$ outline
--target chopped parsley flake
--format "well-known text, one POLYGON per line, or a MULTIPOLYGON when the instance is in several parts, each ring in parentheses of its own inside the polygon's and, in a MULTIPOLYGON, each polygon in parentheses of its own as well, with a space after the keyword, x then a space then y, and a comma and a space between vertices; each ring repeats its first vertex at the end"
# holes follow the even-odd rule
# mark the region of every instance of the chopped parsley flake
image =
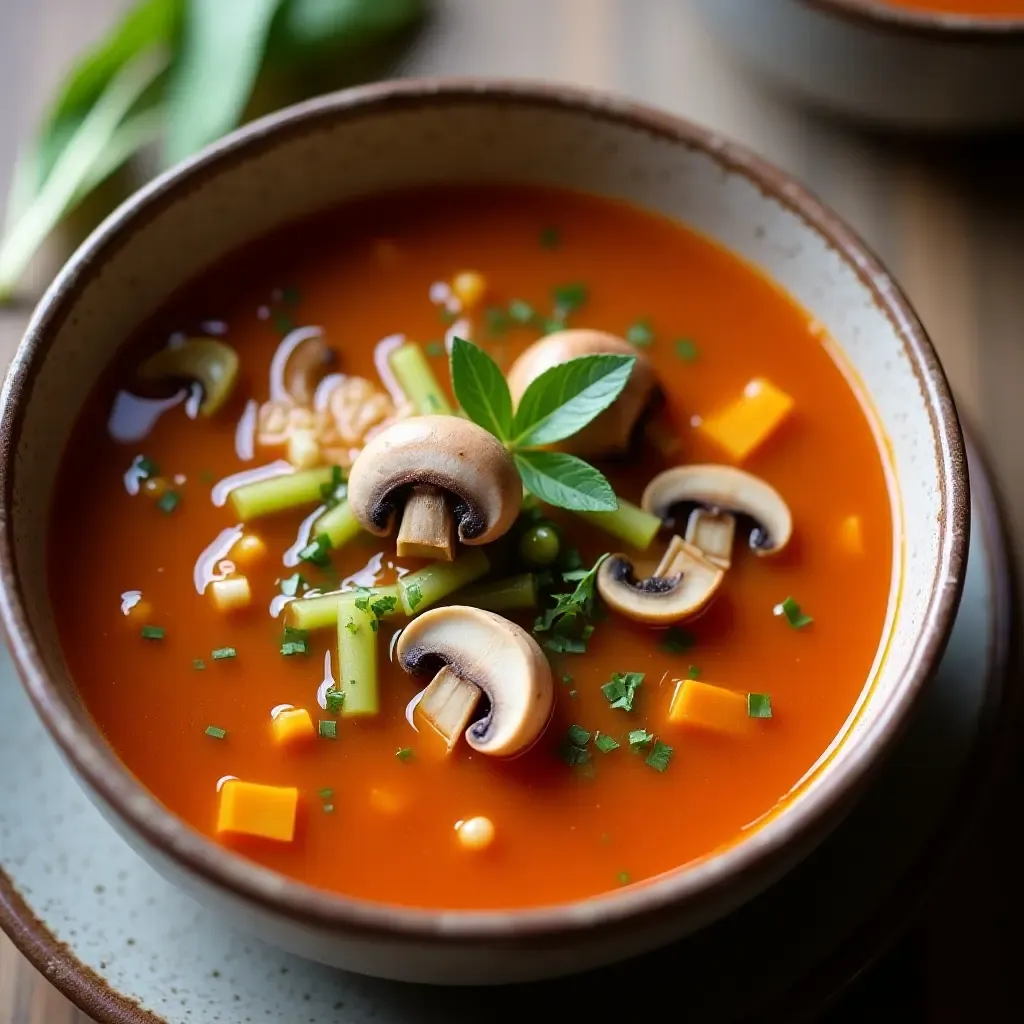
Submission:
POLYGON ((538 316, 533 306, 521 299, 514 299, 510 301, 508 308, 508 315, 511 320, 519 324, 527 325, 534 322, 538 316))
POLYGON ((385 596, 373 600, 370 604, 370 609, 378 620, 396 608, 399 599, 394 596, 385 596))
POLYGON ((692 680, 697 680, 700 678, 701 672, 700 668, 698 666, 691 664, 688 669, 688 678, 692 680))
POLYGON ((162 640, 165 636, 165 631, 162 627, 150 625, 143 625, 140 630, 142 638, 150 640, 162 640))
POLYGON ((569 729, 567 736, 567 740, 574 745, 584 747, 588 745, 591 739, 591 733, 577 724, 572 724, 569 729))
POLYGON ((620 747, 620 743, 610 736, 600 732, 595 735, 594 745, 603 753, 609 753, 620 747))
POLYGON ((410 747, 401 747, 396 750, 396 757, 405 763, 414 757, 414 750, 410 747))
POLYGON ((287 656, 308 653, 308 639, 306 630, 289 626, 285 626, 283 639, 280 650, 282 655, 287 656))
POLYGON ((306 582, 303 576, 299 573, 294 573, 292 576, 280 581, 280 591, 284 596, 293 597, 297 594, 300 588, 304 587, 306 582))
POLYGON ((569 315, 585 305, 589 296, 588 289, 584 284, 577 282, 556 286, 553 290, 553 295, 555 310, 555 318, 562 321, 569 315))
POLYGON ((620 871, 617 876, 617 880, 620 885, 628 885, 631 881, 631 877, 628 872, 624 871, 620 871))
POLYGON ((319 790, 319 795, 322 800, 331 800, 334 795, 334 791, 331 787, 326 787, 319 790))
POLYGON ((321 738, 333 740, 337 740, 337 722, 333 720, 318 720, 318 733, 321 738))
POLYGON ((134 467, 141 479, 145 480, 159 476, 160 471, 157 463, 145 456, 138 456, 134 461, 134 467))
POLYGON ((574 682, 574 677, 570 674, 564 674, 561 678, 562 684, 566 685, 570 685, 574 682))
POLYGON ((591 757, 588 747, 592 734, 581 726, 573 724, 569 729, 559 748, 559 753, 563 761, 572 767, 585 765, 590 761, 591 757))
POLYGON ((602 692, 613 709, 622 709, 631 713, 636 695, 643 682, 644 673, 614 673, 610 681, 601 687, 602 692))
POLYGON ((670 653, 681 653, 690 649, 693 645, 695 641, 693 635, 680 627, 672 626, 667 629, 661 644, 662 648, 670 653))
POLYGON ((626 336, 626 340, 631 344, 637 347, 648 347, 654 342, 654 333, 648 320, 644 319, 635 322, 627 329, 626 336))
POLYGON ((212 650, 211 655, 213 660, 223 660, 232 659, 237 656, 237 650, 233 647, 225 647, 212 650))
POLYGON ((555 249, 560 245, 561 239, 560 229, 550 226, 542 229, 540 233, 540 244, 543 249, 555 249))
POLYGON ((300 559, 320 567, 325 567, 331 565, 330 551, 332 547, 329 537, 325 534, 320 534, 299 552, 300 559))
POLYGON ((356 622, 352 619, 348 619, 345 624, 346 630, 353 634, 357 634, 359 630, 359 627, 356 622))
POLYGON ((645 764, 660 772, 664 772, 670 763, 674 748, 662 742, 660 739, 655 741, 653 746, 645 760, 645 764))
POLYGON ((205 670, 206 667, 204 659, 195 658, 192 663, 194 670, 205 670))
POLYGON ((405 590, 405 596, 409 606, 410 610, 415 610, 423 599, 422 589, 418 583, 413 582, 408 585, 405 590))
POLYGON ((790 626, 796 629, 801 629, 814 622, 813 618, 802 611, 799 604, 791 597, 787 597, 772 610, 776 616, 785 616, 790 626))
POLYGON ((682 338, 675 341, 673 346, 676 357, 685 362, 691 363, 696 361, 698 355, 698 351, 694 342, 688 338, 682 338))
POLYGON ((165 514, 171 514, 176 509, 180 502, 180 496, 178 492, 173 490, 166 490, 156 502, 158 508, 165 514))
POLYGON ((631 750, 635 752, 639 751, 648 747, 654 739, 653 734, 642 728, 629 731, 627 739, 631 750))
POLYGON ((747 714, 749 718, 768 719, 772 718, 771 695, 759 693, 749 693, 747 696, 747 714))
POLYGON ((595 627, 588 621, 596 612, 595 585, 597 573, 606 555, 602 555, 589 570, 571 570, 563 575, 566 580, 577 584, 573 592, 553 595, 556 604, 537 617, 534 624, 534 633, 549 633, 541 645, 556 653, 583 653, 595 627))
POLYGON ((424 346, 426 355, 433 358, 443 357, 446 353, 444 344, 442 342, 434 340, 429 342, 424 346))
POLYGON ((330 687, 325 694, 325 699, 326 709, 329 713, 336 714, 340 712, 343 706, 345 695, 343 691, 330 687))
POLYGON ((208 725, 204 731, 206 736, 219 740, 225 738, 228 732, 224 729, 213 725, 208 725))

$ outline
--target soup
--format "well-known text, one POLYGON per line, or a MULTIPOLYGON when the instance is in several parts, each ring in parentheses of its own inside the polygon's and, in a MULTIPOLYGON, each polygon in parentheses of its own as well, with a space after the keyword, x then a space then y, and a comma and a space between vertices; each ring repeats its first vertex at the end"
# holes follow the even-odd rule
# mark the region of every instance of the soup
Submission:
POLYGON ((48 580, 65 657, 85 705, 121 760, 168 809, 217 842, 299 881, 360 898, 433 908, 516 908, 584 898, 651 878, 726 846, 779 805, 822 756, 853 711, 881 645, 892 569, 892 514, 883 466, 870 423, 816 323, 750 266, 683 227, 623 205, 571 193, 499 186, 418 191, 365 200, 272 236, 203 274, 132 338, 87 405, 63 460, 52 516, 48 580), (453 375, 466 415, 454 414, 453 375), (505 382, 519 403, 513 425, 505 382), (590 502, 598 513, 555 506, 590 502))
POLYGON ((1019 18, 1024 16, 1024 0, 883 0, 886 5, 929 14, 949 14, 967 17, 1019 18))

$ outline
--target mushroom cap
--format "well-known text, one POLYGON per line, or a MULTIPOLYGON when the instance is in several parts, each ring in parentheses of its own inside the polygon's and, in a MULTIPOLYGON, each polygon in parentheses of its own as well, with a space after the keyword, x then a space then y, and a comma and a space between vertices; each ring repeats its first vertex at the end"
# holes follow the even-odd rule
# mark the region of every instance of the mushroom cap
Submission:
POLYGON ((554 446, 567 453, 592 457, 623 452, 627 449, 638 420, 651 399, 657 383, 655 371, 647 356, 618 336, 592 329, 573 329, 555 332, 540 339, 525 350, 512 365, 507 378, 513 401, 516 406, 530 383, 548 369, 577 357, 606 354, 632 356, 636 357, 628 382, 616 401, 579 432, 554 446))
POLYGON ((233 393, 238 377, 240 359, 235 349, 218 339, 207 337, 192 337, 179 344, 163 348, 146 359, 137 370, 142 380, 194 380, 201 383, 203 394, 199 410, 203 416, 213 415, 226 403, 233 393))
POLYGON ((468 420, 456 416, 430 415, 402 419, 373 437, 352 464, 348 481, 348 502, 364 529, 381 537, 391 533, 406 496, 415 485, 430 485, 446 492, 461 542, 471 545, 487 544, 506 533, 517 517, 522 503, 522 482, 510 455, 495 436, 468 420))
POLYGON ((673 467, 655 476, 644 491, 642 502, 644 510, 658 516, 670 528, 681 522, 682 526, 694 507, 730 513, 750 523, 749 546, 759 556, 778 554, 786 547, 792 535, 792 518, 788 505, 776 489, 762 479, 735 467, 719 464, 699 464, 673 467))
POLYGON ((505 758, 524 752, 538 740, 553 714, 554 692, 550 665, 534 638, 518 625, 497 614, 469 606, 453 605, 432 609, 413 619, 403 630, 394 649, 401 668, 413 675, 433 674, 446 664, 460 679, 479 687, 490 703, 486 715, 469 726, 465 734, 466 741, 476 752, 505 758))
POLYGON ((606 604, 620 614, 635 621, 651 625, 671 625, 693 617, 705 608, 716 594, 724 578, 724 571, 704 558, 699 550, 678 537, 674 537, 663 564, 670 563, 673 570, 663 575, 652 574, 638 579, 633 561, 626 555, 619 553, 608 556, 602 564, 597 577, 597 589, 606 604))

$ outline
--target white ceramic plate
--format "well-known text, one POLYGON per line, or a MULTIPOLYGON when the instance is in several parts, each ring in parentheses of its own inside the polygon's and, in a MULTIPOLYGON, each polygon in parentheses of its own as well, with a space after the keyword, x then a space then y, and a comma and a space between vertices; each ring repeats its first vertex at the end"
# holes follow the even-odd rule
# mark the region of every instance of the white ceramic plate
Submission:
POLYGON ((0 923, 55 984, 100 1020, 121 1024, 162 1021, 178 1024, 365 1024, 421 1024, 484 1019, 519 1023, 547 1005, 572 1003, 579 1018, 593 1020, 670 1000, 685 991, 690 1023, 733 1020, 751 1007, 777 999, 810 973, 820 973, 846 938, 898 902, 920 881, 915 865, 927 846, 930 869, 941 859, 931 847, 962 832, 963 775, 987 735, 1001 699, 1009 600, 1005 585, 1005 555, 984 470, 976 459, 971 464, 974 527, 961 610, 939 673, 901 745, 854 813, 802 867, 733 916, 684 942, 591 976, 506 989, 440 989, 386 982, 343 973, 292 957, 224 928, 212 915, 166 882, 113 833, 64 767, 17 682, 7 652, 0 649, 0 900, 0 923), (952 816, 949 833, 940 828, 952 816))

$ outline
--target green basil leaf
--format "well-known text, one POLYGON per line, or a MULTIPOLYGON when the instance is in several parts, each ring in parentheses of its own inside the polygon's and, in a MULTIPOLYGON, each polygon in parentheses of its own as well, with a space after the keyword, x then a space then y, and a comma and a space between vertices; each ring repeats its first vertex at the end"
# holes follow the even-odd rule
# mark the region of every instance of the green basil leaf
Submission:
POLYGON ((526 488, 539 499, 553 506, 578 511, 614 511, 618 506, 617 498, 609 482, 597 469, 581 459, 565 453, 541 451, 520 451, 513 456, 526 488))
POLYGON ((29 260, 56 224, 81 197, 90 182, 95 183, 97 174, 111 171, 111 157, 118 149, 118 131, 130 123, 126 118, 139 99, 166 68, 167 60, 159 51, 149 51, 130 62, 117 74, 68 140, 42 187, 12 226, 0 245, 0 303, 7 299, 29 260))
POLYGON ((239 123, 251 96, 263 58, 273 19, 283 0, 233 0, 229 3, 206 0, 189 0, 180 54, 168 89, 168 121, 164 156, 169 163, 183 159, 233 128, 239 123))
POLYGON ((522 396, 516 411, 513 428, 515 448, 535 447, 562 440, 578 432, 615 401, 626 385, 636 357, 610 354, 578 357, 550 368, 533 380, 522 396))
POLYGON ((501 440, 509 440, 512 428, 512 404, 508 385, 499 367, 483 349, 456 336, 453 340, 450 358, 452 384, 456 399, 469 418, 501 440))

